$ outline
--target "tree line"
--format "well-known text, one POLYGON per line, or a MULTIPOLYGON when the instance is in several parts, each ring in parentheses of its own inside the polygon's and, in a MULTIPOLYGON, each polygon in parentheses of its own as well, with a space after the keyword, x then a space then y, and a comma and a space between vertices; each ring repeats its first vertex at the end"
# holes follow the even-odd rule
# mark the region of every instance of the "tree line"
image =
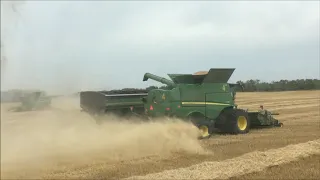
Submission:
POLYGON ((320 90, 320 80, 318 79, 299 79, 295 80, 284 80, 268 82, 263 82, 259 80, 248 80, 244 82, 240 81, 236 82, 243 85, 245 93, 246 92, 265 91, 288 91, 307 90, 320 90))
MULTIPOLYGON (((288 80, 284 80, 268 82, 264 82, 259 80, 255 80, 251 79, 246 81, 237 81, 237 85, 238 84, 242 85, 244 92, 262 92, 287 91, 310 90, 320 90, 320 79, 306 79, 288 80)), ((102 91, 108 94, 117 94, 146 93, 153 89, 163 89, 167 90, 172 88, 171 87, 165 86, 150 86, 146 88, 128 88, 120 89, 116 90, 102 91)), ((28 91, 24 90, 10 90, 8 91, 1 91, 1 102, 18 102, 21 96, 28 91)), ((238 88, 237 91, 241 91, 243 90, 238 88)), ((80 92, 75 93, 77 96, 80 92)))
MULTIPOLYGON (((244 93, 245 92, 261 92, 286 91, 309 90, 320 90, 320 79, 306 79, 288 80, 284 80, 268 82, 264 82, 260 80, 256 80, 252 79, 251 80, 243 81, 237 81, 237 85, 238 84, 242 85, 244 93)), ((159 86, 161 87, 154 86, 150 86, 145 89, 148 91, 152 89, 171 89, 167 86, 159 86)), ((243 91, 238 88, 237 91, 243 91)))

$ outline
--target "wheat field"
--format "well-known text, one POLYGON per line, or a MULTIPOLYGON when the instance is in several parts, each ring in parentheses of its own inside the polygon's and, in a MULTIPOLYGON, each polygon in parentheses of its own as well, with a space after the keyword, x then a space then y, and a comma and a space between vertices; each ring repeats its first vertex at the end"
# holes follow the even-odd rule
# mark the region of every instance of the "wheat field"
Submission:
POLYGON ((53 99, 51 108, 42 111, 22 112, 10 112, 9 109, 18 104, 1 104, 1 178, 5 179, 14 178, 71 179, 69 178, 104 179, 293 179, 297 178, 316 179, 320 176, 320 91, 301 91, 297 92, 280 92, 238 93, 236 101, 240 108, 258 109, 260 105, 264 105, 265 109, 281 113, 277 117, 285 126, 281 128, 253 129, 246 135, 214 135, 209 139, 197 140, 198 130, 190 124, 176 119, 165 119, 160 122, 143 123, 123 121, 119 122, 117 117, 107 117, 108 121, 104 124, 99 126, 86 114, 80 111, 78 98, 61 97, 53 99))

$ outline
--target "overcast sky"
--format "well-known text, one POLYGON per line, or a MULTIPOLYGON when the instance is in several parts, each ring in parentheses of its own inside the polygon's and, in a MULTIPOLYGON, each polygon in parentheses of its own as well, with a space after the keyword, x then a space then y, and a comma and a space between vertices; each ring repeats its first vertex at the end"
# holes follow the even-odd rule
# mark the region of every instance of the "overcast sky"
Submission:
POLYGON ((320 63, 319 58, 319 1, 263 2, 256 1, 240 2, 229 1, 225 2, 210 1, 202 2, 193 1, 137 2, 124 1, 118 2, 104 1, 76 1, 72 2, 50 1, 16 2, 13 8, 9 3, 1 1, 1 40, 4 47, 1 51, 1 56, 5 55, 7 59, 6 64, 2 66, 1 89, 16 88, 40 88, 55 93, 101 88, 145 87, 154 84, 151 79, 148 83, 142 81, 144 73, 148 72, 167 77, 166 73, 191 73, 212 68, 237 68, 229 82, 234 82, 238 80, 259 79, 266 81, 285 79, 310 78, 319 78, 320 63))

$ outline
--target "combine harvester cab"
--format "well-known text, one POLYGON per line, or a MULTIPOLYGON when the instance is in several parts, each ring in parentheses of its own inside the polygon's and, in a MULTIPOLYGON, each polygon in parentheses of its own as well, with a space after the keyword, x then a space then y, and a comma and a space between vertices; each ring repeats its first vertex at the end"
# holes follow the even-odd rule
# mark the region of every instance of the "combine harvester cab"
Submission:
POLYGON ((148 73, 144 74, 143 82, 149 79, 149 78, 167 85, 172 88, 169 90, 164 90, 158 89, 150 91, 144 101, 147 116, 156 117, 165 115, 166 116, 173 116, 191 121, 195 126, 199 128, 202 138, 209 137, 215 130, 219 130, 221 132, 235 134, 241 134, 248 133, 251 127, 264 126, 277 126, 282 125, 272 116, 273 114, 268 111, 249 112, 242 109, 238 109, 235 103, 236 93, 236 88, 242 86, 238 84, 230 84, 228 81, 235 69, 219 69, 211 69, 205 74, 167 74, 172 79, 170 80, 148 73))

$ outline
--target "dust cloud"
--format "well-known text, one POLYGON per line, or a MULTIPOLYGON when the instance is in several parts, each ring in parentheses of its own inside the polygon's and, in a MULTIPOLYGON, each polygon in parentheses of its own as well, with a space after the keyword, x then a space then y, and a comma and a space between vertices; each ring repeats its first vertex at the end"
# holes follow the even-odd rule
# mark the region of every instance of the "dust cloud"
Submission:
MULTIPOLYGON (((11 1, 1 1, 1 90, 4 91, 14 89, 21 89, 25 90, 34 89, 46 91, 49 95, 71 94, 91 87, 86 84, 85 79, 80 77, 84 71, 77 71, 71 60, 81 58, 80 55, 76 57, 69 54, 78 54, 78 52, 72 53, 65 37, 75 33, 64 25, 70 24, 70 20, 61 21, 65 17, 61 11, 68 11, 69 3, 40 2, 26 1, 11 1), (42 16, 37 15, 42 13, 42 16), (70 31, 65 31, 66 28, 70 31)), ((73 46, 71 46, 75 49, 80 50, 73 46)), ((99 82, 97 86, 101 86, 99 82)))
POLYGON ((106 117, 106 122, 98 126, 92 117, 76 108, 76 104, 77 100, 64 98, 59 98, 54 100, 51 109, 42 111, 24 112, 18 113, 8 112, 2 109, 1 125, 1 173, 3 178, 37 178, 54 171, 64 171, 79 168, 92 164, 99 164, 130 160, 151 156, 156 156, 162 158, 169 157, 171 153, 177 152, 194 153, 208 153, 202 148, 198 139, 198 130, 190 124, 174 119, 169 119, 151 122, 142 122, 137 119, 131 121, 122 119, 111 115, 106 117))
POLYGON ((8 61, 12 58, 8 52, 12 46, 13 39, 16 35, 14 33, 21 18, 19 12, 21 7, 24 3, 24 1, 1 1, 1 48, 0 46, 1 52, 1 80, 3 80, 3 78, 2 78, 5 74, 6 69, 8 64, 8 61))

